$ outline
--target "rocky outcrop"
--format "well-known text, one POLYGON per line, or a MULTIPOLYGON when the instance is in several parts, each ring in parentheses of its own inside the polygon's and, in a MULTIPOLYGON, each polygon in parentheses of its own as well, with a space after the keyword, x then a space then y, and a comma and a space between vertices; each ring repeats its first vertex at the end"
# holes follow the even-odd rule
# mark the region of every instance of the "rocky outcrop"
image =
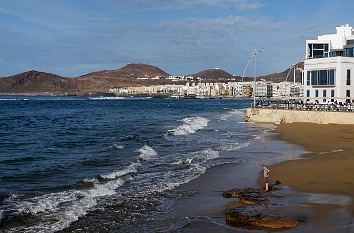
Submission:
POLYGON ((234 212, 227 213, 226 216, 226 222, 231 225, 238 227, 247 226, 251 226, 263 228, 279 229, 286 228, 292 228, 296 227, 298 223, 294 221, 288 220, 281 218, 269 216, 264 216, 259 214, 252 216, 244 214, 239 213, 236 211, 232 211, 234 212))
MULTIPOLYGON (((280 229, 293 228, 299 225, 297 221, 288 220, 282 217, 276 217, 265 214, 262 213, 262 206, 266 201, 267 194, 273 197, 280 197, 270 193, 266 193, 260 189, 253 189, 249 188, 247 189, 235 189, 223 192, 223 197, 228 198, 238 198, 239 202, 243 204, 239 207, 227 212, 225 217, 227 224, 238 227, 244 227, 248 228, 250 227, 262 229, 280 229)), ((273 191, 277 190, 274 186, 273 191)))

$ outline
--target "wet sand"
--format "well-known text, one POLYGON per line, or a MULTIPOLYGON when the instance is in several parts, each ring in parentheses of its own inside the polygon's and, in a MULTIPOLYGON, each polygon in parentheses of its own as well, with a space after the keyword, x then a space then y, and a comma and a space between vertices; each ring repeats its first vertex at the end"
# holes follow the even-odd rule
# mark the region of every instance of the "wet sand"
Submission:
POLYGON ((285 140, 302 146, 311 153, 304 154, 303 159, 297 160, 289 161, 270 167, 272 180, 280 180, 284 186, 288 186, 298 191, 316 193, 334 194, 354 196, 354 171, 353 167, 354 161, 354 125, 322 125, 302 123, 294 123, 279 125, 275 131, 279 134, 278 139, 285 140))
MULTIPOLYGON (((264 185, 260 166, 264 161, 269 165, 271 182, 278 180, 282 183, 280 191, 271 192, 268 200, 262 208, 263 213, 275 216, 285 217, 300 222, 299 226, 286 232, 354 232, 353 204, 352 197, 354 193, 353 167, 354 157, 354 125, 321 125, 301 123, 279 125, 273 132, 266 135, 256 144, 242 151, 236 152, 251 159, 244 165, 231 164, 213 168, 209 170, 199 178, 179 188, 181 190, 196 190, 198 194, 189 199, 177 202, 175 208, 180 214, 194 220, 179 229, 180 232, 203 232, 207 230, 221 232, 250 232, 249 230, 227 226, 224 217, 226 212, 238 206, 238 201, 233 199, 225 199, 221 197, 223 191, 232 188, 243 188, 248 187, 259 188, 264 185), (253 158, 252 154, 261 154, 262 160, 258 156, 253 158), (273 198, 272 193, 273 193, 281 198, 273 198)), ((251 232, 260 232, 260 230, 252 230, 251 232)))

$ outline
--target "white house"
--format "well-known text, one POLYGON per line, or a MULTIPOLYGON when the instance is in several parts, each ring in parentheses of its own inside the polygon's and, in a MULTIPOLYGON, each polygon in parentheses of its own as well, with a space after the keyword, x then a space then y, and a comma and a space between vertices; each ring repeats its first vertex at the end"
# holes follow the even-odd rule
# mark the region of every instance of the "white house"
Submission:
POLYGON ((337 101, 342 103, 347 102, 351 102, 354 96, 354 80, 351 79, 354 75, 354 32, 352 27, 347 24, 336 28, 337 33, 333 34, 318 36, 317 40, 306 40, 306 55, 304 63, 304 99, 311 102, 318 101, 321 103, 325 103, 337 101))

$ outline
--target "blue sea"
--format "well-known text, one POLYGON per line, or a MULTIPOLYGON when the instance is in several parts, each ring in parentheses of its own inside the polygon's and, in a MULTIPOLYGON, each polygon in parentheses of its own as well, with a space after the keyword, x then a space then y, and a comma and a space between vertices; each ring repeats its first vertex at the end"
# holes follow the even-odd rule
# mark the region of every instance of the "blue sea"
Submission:
POLYGON ((0 96, 0 232, 54 232, 85 225, 85 232, 103 232, 102 221, 111 221, 112 228, 117 232, 134 231, 134 224, 140 221, 152 224, 151 230, 157 228, 152 223, 157 219, 161 220, 165 211, 173 205, 173 199, 184 198, 192 194, 180 194, 174 189, 197 178, 211 168, 229 163, 244 163, 245 158, 241 158, 235 153, 223 153, 236 151, 246 147, 258 140, 264 129, 244 123, 244 113, 251 104, 251 100, 183 100, 144 98, 72 97, 12 96, 0 96), (87 220, 95 213, 103 216, 101 223, 94 223, 87 220), (226 136, 229 129, 232 137, 226 136))

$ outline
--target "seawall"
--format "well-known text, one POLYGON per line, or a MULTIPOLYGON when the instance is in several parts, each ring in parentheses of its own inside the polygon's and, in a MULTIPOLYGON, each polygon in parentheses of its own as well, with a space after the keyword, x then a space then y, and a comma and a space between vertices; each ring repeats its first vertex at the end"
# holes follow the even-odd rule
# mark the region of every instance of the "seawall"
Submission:
POLYGON ((338 112, 316 111, 308 111, 288 110, 272 109, 252 108, 248 108, 245 119, 246 122, 274 123, 276 124, 285 123, 290 123, 299 122, 306 123, 329 124, 354 124, 354 112, 338 112))

